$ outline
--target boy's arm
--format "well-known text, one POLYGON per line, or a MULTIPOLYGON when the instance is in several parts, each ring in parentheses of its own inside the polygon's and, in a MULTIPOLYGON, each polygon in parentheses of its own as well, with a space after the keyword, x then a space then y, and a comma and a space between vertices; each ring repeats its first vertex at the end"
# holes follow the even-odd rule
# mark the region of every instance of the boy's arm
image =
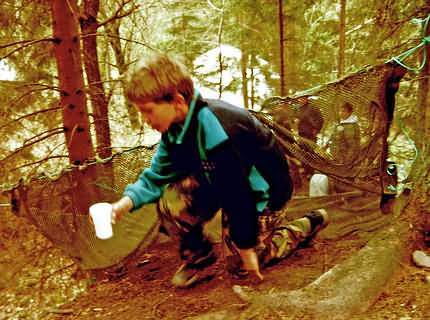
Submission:
POLYGON ((254 248, 249 248, 251 249, 239 249, 239 253, 241 257, 243 264, 244 269, 253 272, 258 279, 260 280, 264 280, 263 276, 260 272, 258 257, 254 248))
POLYGON ((162 139, 159 144, 156 152, 152 159, 150 168, 147 168, 143 170, 136 182, 127 185, 121 199, 113 204, 113 221, 118 221, 124 213, 138 209, 145 204, 151 203, 157 201, 161 196, 165 185, 173 180, 177 175, 177 173, 173 172, 167 148, 162 139))
POLYGON ((112 204, 112 223, 114 224, 121 219, 124 214, 130 211, 133 207, 134 206, 132 201, 130 197, 126 196, 125 196, 116 202, 112 204))

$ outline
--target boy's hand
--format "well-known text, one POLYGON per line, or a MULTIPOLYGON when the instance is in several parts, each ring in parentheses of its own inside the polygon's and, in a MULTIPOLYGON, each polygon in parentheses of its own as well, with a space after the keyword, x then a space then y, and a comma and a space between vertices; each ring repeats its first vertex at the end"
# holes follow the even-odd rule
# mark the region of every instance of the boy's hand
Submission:
POLYGON ((250 248, 251 249, 239 249, 239 253, 241 257, 243 264, 244 269, 245 269, 251 273, 253 273, 259 280, 263 280, 264 278, 260 272, 258 258, 256 253, 254 249, 250 248))
POLYGON ((112 224, 114 224, 120 220, 124 214, 130 211, 134 206, 134 205, 130 197, 126 196, 125 196, 118 201, 112 204, 112 224))

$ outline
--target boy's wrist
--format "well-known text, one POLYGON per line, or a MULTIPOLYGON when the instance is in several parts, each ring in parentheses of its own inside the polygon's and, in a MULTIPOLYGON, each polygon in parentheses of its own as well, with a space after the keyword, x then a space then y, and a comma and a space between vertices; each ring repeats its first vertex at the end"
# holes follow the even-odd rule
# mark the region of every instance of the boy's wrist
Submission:
POLYGON ((134 207, 134 204, 132 200, 129 196, 124 196, 117 202, 119 206, 121 211, 127 212, 131 211, 134 207))
POLYGON ((113 204, 112 205, 112 222, 115 223, 121 219, 124 214, 129 212, 135 207, 131 198, 127 196, 125 196, 113 204))

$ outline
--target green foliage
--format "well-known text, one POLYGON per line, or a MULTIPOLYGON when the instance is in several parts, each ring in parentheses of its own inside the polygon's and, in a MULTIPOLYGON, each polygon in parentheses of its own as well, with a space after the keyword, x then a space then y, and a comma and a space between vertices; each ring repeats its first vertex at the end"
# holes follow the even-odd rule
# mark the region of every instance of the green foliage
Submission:
MULTIPOLYGON (((13 151, 30 141, 34 137, 44 132, 61 126, 61 114, 58 110, 44 113, 37 113, 41 110, 54 107, 56 103, 56 68, 50 41, 41 40, 50 38, 52 33, 50 15, 50 1, 41 1, 19 0, 15 1, 5 0, 0 3, 0 21, 1 25, 0 32, 0 58, 6 57, 4 61, 16 72, 17 77, 16 81, 0 81, 0 99, 4 116, 0 121, 0 142, 9 152, 2 152, 2 159, 13 151), (21 117, 22 121, 13 121, 21 117), (31 114, 36 114, 32 116, 24 117, 31 114)), ((3 178, 0 184, 15 181, 27 171, 18 170, 14 172, 9 170, 14 167, 18 167, 24 163, 36 161, 50 152, 51 147, 57 145, 62 141, 52 137, 45 146, 34 145, 25 149, 17 155, 12 157, 3 165, 8 168, 9 174, 3 178)))
MULTIPOLYGON (((0 45, 7 44, 13 42, 29 40, 37 40, 51 37, 51 32, 50 15, 45 13, 50 12, 50 1, 12 0, 5 0, 0 3, 0 12, 2 12, 2 16, 7 16, 8 18, 0 18, 2 26, 0 29, 0 45)), ((55 61, 53 60, 52 47, 45 42, 40 42, 34 45, 27 46, 8 57, 7 61, 17 72, 19 79, 28 82, 48 81, 48 83, 52 84, 55 67, 55 61)), ((17 45, 0 50, 0 57, 4 57, 21 45, 17 45)))
MULTIPOLYGON (((111 0, 101 3, 98 21, 104 25, 98 29, 98 47, 102 78, 106 92, 110 100, 110 117, 113 130, 113 144, 117 146, 135 145, 139 138, 126 121, 129 116, 125 109, 119 77, 125 73, 128 65, 153 49, 182 55, 187 66, 194 72, 194 62, 196 58, 221 44, 228 44, 241 50, 244 60, 233 62, 246 64, 248 78, 252 68, 263 75, 265 81, 269 86, 267 95, 273 95, 279 88, 279 44, 278 5, 277 1, 255 0, 202 0, 124 1, 111 0), (118 40, 118 50, 114 49, 114 39, 118 40), (119 136, 114 132, 127 132, 119 136), (132 137, 126 141, 123 137, 132 137)), ((16 71, 19 83, 0 83, 0 96, 2 117, 0 126, 24 115, 55 107, 58 99, 56 67, 52 52, 53 46, 48 40, 28 45, 21 41, 47 39, 52 36, 51 20, 49 15, 51 0, 5 0, 0 3, 0 57, 9 56, 4 61, 16 71), (12 43, 17 45, 5 46, 12 43)), ((423 17, 428 11, 425 1, 411 2, 403 1, 351 0, 347 2, 346 41, 346 72, 352 72, 366 65, 384 61, 415 44, 419 33, 419 28, 410 22, 412 17, 423 17)), ((296 77, 296 89, 306 89, 335 79, 337 66, 339 8, 337 2, 329 0, 319 1, 310 0, 297 3, 284 2, 284 10, 288 28, 292 27, 295 44, 289 48, 290 77, 296 77)), ((0 140, 4 150, 14 150, 35 135, 61 126, 61 112, 61 110, 34 115, 25 120, 14 122, 0 129, 0 140)), ((37 144, 26 151, 26 159, 40 160, 40 154, 52 152, 49 146, 58 145, 62 138, 58 137, 41 147, 37 144)), ((239 91, 244 82, 238 75, 225 89, 239 91)), ((25 164, 23 153, 13 160, 16 167, 25 164)), ((64 151, 60 147, 53 155, 60 155, 64 151)), ((209 84, 208 79, 200 77, 201 82, 209 84)), ((211 87, 217 90, 217 84, 212 82, 211 87)), ((399 110, 411 110, 401 106, 399 110)), ((24 172, 18 171, 17 176, 24 172)))

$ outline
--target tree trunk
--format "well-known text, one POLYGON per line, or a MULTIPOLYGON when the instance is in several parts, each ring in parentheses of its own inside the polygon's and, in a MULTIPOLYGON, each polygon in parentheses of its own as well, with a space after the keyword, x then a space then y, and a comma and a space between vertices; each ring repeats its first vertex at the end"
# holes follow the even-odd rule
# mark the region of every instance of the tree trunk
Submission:
MULTIPOLYGON (((127 72, 127 66, 125 61, 123 49, 121 45, 119 28, 120 28, 120 20, 113 20, 109 25, 105 27, 110 35, 109 41, 114 53, 116 61, 116 66, 121 76, 127 72)), ((141 127, 139 115, 135 107, 125 98, 127 102, 125 102, 128 114, 128 119, 130 123, 132 129, 137 130, 141 127)))
MULTIPOLYGON (((243 28, 240 34, 241 58, 240 65, 241 63, 242 86, 242 93, 244 106, 245 110, 249 108, 249 103, 248 82, 248 76, 247 71, 249 63, 249 53, 248 49, 249 45, 248 41, 249 35, 248 31, 243 28)), ((245 19, 246 15, 239 14, 238 19, 238 23, 240 26, 246 24, 245 19)))
POLYGON ((83 54, 84 64, 90 91, 89 92, 94 114, 94 123, 96 135, 97 147, 97 155, 102 158, 107 158, 112 155, 111 146, 111 141, 108 114, 108 103, 101 79, 97 49, 97 40, 96 35, 98 27, 97 17, 99 10, 99 0, 84 0, 84 15, 80 20, 83 37, 83 54))
POLYGON ((251 104, 251 108, 254 109, 256 99, 255 94, 255 76, 254 72, 256 63, 256 58, 254 53, 251 53, 250 62, 250 72, 251 70, 250 77, 250 82, 251 86, 250 87, 251 91, 250 96, 251 104))
MULTIPOLYGON (((429 105, 428 100, 429 83, 430 71, 430 47, 427 45, 427 50, 423 50, 419 60, 424 61, 422 60, 426 59, 427 61, 420 73, 420 79, 418 85, 417 113, 416 116, 416 137, 420 140, 416 141, 420 151, 424 153, 428 150, 428 144, 425 138, 430 136, 430 112, 428 109, 429 105), (427 56, 425 58, 424 54, 427 56)), ((425 31, 425 35, 430 36, 430 22, 425 31)))
POLYGON ((278 0, 278 12, 279 34, 279 39, 280 61, 280 93, 281 97, 286 95, 285 73, 285 65, 284 46, 284 21, 283 4, 283 0, 278 0))
POLYGON ((303 25, 305 3, 301 2, 286 2, 287 4, 284 9, 284 23, 285 27, 284 34, 285 64, 284 68, 285 68, 284 76, 285 90, 286 94, 290 94, 302 89, 303 89, 303 82, 301 79, 300 67, 303 63, 303 43, 300 32, 301 25, 303 25))
POLYGON ((345 31, 346 15, 345 10, 346 12, 346 0, 340 0, 340 15, 339 36, 339 44, 338 65, 338 78, 342 77, 344 73, 345 61, 345 31))
MULTIPOLYGON (((430 231, 430 212, 429 208, 430 204, 430 145, 427 140, 430 134, 430 122, 429 99, 428 92, 430 88, 430 84, 429 80, 430 74, 430 48, 427 44, 427 50, 423 50, 420 61, 426 57, 422 55, 426 54, 427 62, 424 67, 420 72, 417 93, 417 99, 415 125, 414 140, 419 151, 418 156, 411 169, 408 180, 412 182, 414 186, 413 201, 422 213, 426 213, 427 226, 427 230, 430 231)), ((428 36, 430 35, 430 22, 424 34, 428 36)), ((430 1, 427 2, 430 9, 430 1)))
POLYGON ((245 48, 245 46, 242 46, 241 64, 242 84, 242 91, 244 106, 245 110, 249 108, 249 103, 248 84, 248 77, 247 73, 248 63, 248 54, 245 48))
POLYGON ((192 320, 210 320, 251 319, 257 315, 262 319, 275 319, 282 318, 280 314, 290 314, 292 319, 348 319, 353 316, 367 311, 380 295, 398 268, 404 257, 407 237, 407 224, 400 223, 380 231, 371 239, 367 245, 341 263, 336 265, 305 287, 295 290, 279 290, 258 291, 251 288, 236 285, 232 288, 240 298, 249 303, 246 308, 242 307, 230 308, 193 317, 192 320))
MULTIPOLYGON (((80 46, 80 43, 76 0, 52 0, 53 31, 55 42, 54 48, 58 71, 59 82, 61 94, 60 100, 60 104, 63 110, 63 122, 69 156, 71 163, 78 165, 82 165, 85 161, 94 157, 89 125, 86 103, 80 46)), ((73 219, 79 219, 76 215, 83 215, 88 213, 88 207, 98 198, 96 189, 93 182, 96 181, 96 166, 88 166, 84 171, 77 168, 73 168, 69 191, 75 215, 73 219)), ((69 236, 72 238, 77 234, 74 233, 69 236)), ((74 220, 73 224, 76 225, 78 220, 74 220)))
POLYGON ((218 28, 218 40, 219 52, 218 56, 219 70, 219 77, 218 90, 219 98, 223 97, 222 96, 223 88, 223 69, 224 71, 223 58, 221 48, 222 42, 222 38, 224 22, 224 0, 222 2, 222 10, 220 18, 220 20, 218 28))
POLYGON ((54 49, 58 70, 59 83, 61 92, 60 102, 63 112, 63 117, 64 129, 69 156, 71 163, 78 165, 83 163, 86 160, 93 157, 93 152, 91 138, 89 130, 89 125, 84 87, 77 16, 77 10, 76 1, 52 0, 52 11, 54 42, 54 49))
POLYGON ((372 39, 369 43, 369 48, 368 53, 366 57, 366 63, 373 65, 379 62, 380 57, 378 57, 384 44, 384 42, 390 38, 390 34, 394 27, 393 23, 396 19, 393 7, 394 5, 394 1, 375 1, 375 6, 372 27, 373 25, 373 30, 371 30, 371 35, 372 39))

